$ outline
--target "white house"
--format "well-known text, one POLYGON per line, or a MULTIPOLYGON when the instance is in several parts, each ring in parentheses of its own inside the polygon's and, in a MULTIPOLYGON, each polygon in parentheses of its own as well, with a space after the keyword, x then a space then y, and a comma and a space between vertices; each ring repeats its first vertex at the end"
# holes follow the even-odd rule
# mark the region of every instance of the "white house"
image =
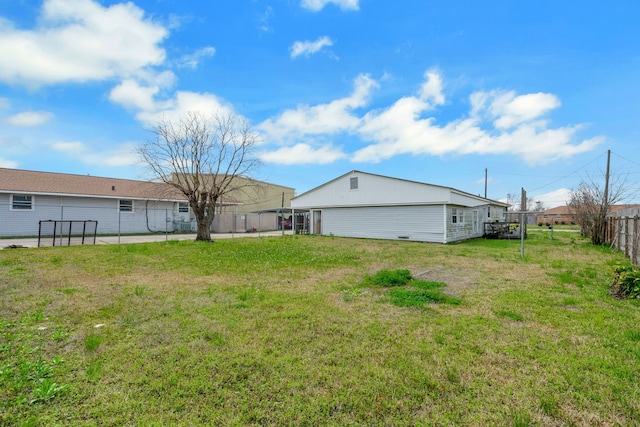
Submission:
POLYGON ((186 197, 170 186, 161 183, 89 176, 0 168, 0 237, 11 236, 27 236, 38 235, 40 221, 55 220, 98 220, 97 234, 165 232, 177 229, 191 229, 191 216, 186 197))
POLYGON ((427 242, 448 243, 482 236, 485 222, 503 221, 508 204, 474 195, 452 188, 383 176, 354 170, 292 199, 291 203, 292 209, 304 209, 310 211, 310 233, 321 235, 331 235, 347 237, 420 241, 427 242))

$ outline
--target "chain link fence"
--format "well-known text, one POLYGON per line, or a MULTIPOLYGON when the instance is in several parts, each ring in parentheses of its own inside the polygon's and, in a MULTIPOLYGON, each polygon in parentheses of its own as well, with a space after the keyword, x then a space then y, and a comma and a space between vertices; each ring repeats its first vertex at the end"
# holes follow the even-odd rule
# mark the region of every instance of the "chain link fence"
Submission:
MULTIPOLYGON (((20 209, 9 203, 8 198, 0 198, 0 237, 36 237, 41 235, 47 238, 57 236, 58 240, 56 247, 60 242, 60 227, 68 232, 64 236, 73 235, 71 240, 76 239, 76 227, 80 227, 79 223, 93 221, 98 235, 144 234, 153 233, 190 233, 196 231, 196 224, 189 210, 181 204, 173 202, 135 200, 123 205, 119 199, 94 199, 80 201, 76 199, 45 196, 34 196, 30 205, 20 209), (47 222, 44 229, 41 229, 41 222, 47 222), (55 227, 55 232, 49 229, 55 227)), ((211 229, 211 233, 237 233, 271 231, 278 229, 276 214, 264 213, 252 213, 240 214, 223 209, 216 213, 211 229)))

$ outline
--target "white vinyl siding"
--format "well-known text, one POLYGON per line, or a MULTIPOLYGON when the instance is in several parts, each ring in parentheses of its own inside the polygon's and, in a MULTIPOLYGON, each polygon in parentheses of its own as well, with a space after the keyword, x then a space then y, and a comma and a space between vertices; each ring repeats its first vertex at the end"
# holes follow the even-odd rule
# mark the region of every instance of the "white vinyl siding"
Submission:
POLYGON ((389 206, 384 207, 337 208, 322 210, 322 234, 347 237, 421 241, 442 243, 444 238, 442 229, 443 213, 441 206, 389 206))
POLYGON ((120 213, 118 209, 114 209, 114 203, 119 203, 118 199, 85 197, 36 195, 33 200, 37 197, 36 210, 11 210, 11 194, 0 194, 0 207, 5 206, 0 211, 0 236, 38 236, 39 221, 50 220, 93 220, 98 221, 98 234, 117 234, 119 227, 121 233, 147 233, 151 231, 173 231, 173 215, 175 202, 171 201, 146 202, 138 200, 135 212, 120 213))
POLYGON ((444 243, 482 236, 484 222, 503 218, 504 207, 499 204, 493 206, 488 199, 446 187, 398 179, 356 171, 353 171, 292 199, 291 206, 295 209, 308 209, 313 212, 322 212, 321 235, 330 235, 363 238, 373 238, 444 243), (357 179, 357 191, 353 187, 357 179))

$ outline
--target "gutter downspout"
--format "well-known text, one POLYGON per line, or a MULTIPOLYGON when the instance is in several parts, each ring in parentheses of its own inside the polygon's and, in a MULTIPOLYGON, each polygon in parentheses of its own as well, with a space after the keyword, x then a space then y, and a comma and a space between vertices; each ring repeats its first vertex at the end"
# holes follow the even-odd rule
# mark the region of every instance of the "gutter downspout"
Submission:
POLYGON ((443 242, 441 243, 446 244, 447 242, 447 223, 448 225, 447 218, 447 203, 443 204, 444 215, 443 216, 443 242))

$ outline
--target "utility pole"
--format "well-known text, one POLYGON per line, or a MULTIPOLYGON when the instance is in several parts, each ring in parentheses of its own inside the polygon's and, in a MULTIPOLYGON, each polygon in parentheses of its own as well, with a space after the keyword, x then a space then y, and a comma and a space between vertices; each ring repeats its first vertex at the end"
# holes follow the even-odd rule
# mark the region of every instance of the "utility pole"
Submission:
POLYGON ((606 171, 605 180, 604 197, 605 203, 608 204, 609 181, 610 173, 610 160, 611 150, 608 150, 607 155, 607 160, 606 171))
POLYGON ((526 191, 521 187, 521 207, 520 205, 521 217, 520 233, 521 241, 521 257, 524 258, 524 252, 525 226, 526 228, 525 222, 526 208, 527 210, 526 201, 526 191))
POLYGON ((607 152, 607 161, 605 179, 605 183, 603 201, 602 208, 601 206, 602 211, 599 217, 600 222, 598 227, 598 231, 600 234, 600 240, 602 245, 605 241, 606 235, 606 216, 609 211, 609 189, 610 167, 610 158, 611 152, 610 148, 607 152))
POLYGON ((487 178, 488 171, 486 167, 485 170, 485 174, 484 191, 484 197, 486 200, 487 196, 487 184, 488 176, 487 178))

